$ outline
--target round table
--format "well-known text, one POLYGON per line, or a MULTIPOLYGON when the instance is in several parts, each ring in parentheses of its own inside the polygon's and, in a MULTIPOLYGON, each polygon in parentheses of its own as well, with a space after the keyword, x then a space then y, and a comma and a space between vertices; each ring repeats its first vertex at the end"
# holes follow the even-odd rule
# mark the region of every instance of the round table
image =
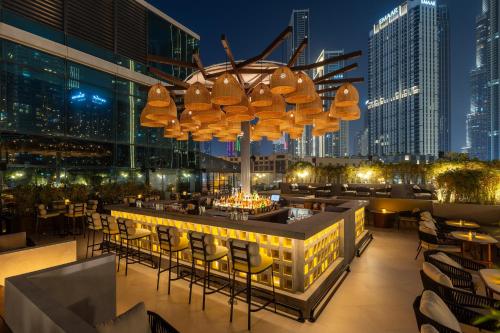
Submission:
POLYGON ((494 298, 494 293, 500 295, 500 270, 498 269, 481 269, 480 271, 479 269, 479 274, 485 286, 487 296, 491 298, 494 298))
POLYGON ((476 245, 480 247, 483 246, 487 248, 487 253, 485 259, 480 258, 484 263, 491 267, 493 263, 492 258, 492 246, 499 242, 495 238, 488 234, 478 234, 474 235, 474 232, 460 231, 454 231, 449 234, 456 239, 462 241, 462 253, 465 249, 465 244, 468 243, 472 245, 476 245))
POLYGON ((471 221, 461 220, 446 220, 445 223, 446 225, 454 228, 467 229, 479 229, 480 227, 480 225, 476 223, 471 221))
POLYGON ((383 209, 381 210, 372 210, 370 211, 373 215, 374 222, 374 226, 380 228, 391 228, 394 226, 394 222, 396 214, 396 212, 390 211, 383 209))

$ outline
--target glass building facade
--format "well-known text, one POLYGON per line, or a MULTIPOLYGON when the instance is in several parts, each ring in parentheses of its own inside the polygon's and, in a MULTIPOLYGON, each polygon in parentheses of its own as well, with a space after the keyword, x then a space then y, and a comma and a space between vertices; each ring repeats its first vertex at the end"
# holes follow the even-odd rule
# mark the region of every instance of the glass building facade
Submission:
POLYGON ((44 2, 47 8, 30 8, 33 3, 14 0, 1 0, 1 24, 8 29, 0 37, 0 127, 2 168, 6 171, 7 182, 21 179, 43 183, 73 177, 72 181, 84 183, 109 180, 149 180, 151 172, 174 170, 192 170, 194 174, 204 168, 203 164, 207 157, 201 154, 196 143, 163 138, 162 129, 142 128, 139 123, 140 114, 145 105, 149 84, 159 81, 146 71, 149 65, 183 80, 193 69, 147 62, 149 54, 171 59, 190 62, 198 47, 199 37, 145 2, 132 0, 121 1, 115 0, 90 0, 86 1, 50 0, 44 2), (21 42, 24 34, 39 42, 32 45, 21 42), (57 49, 64 49, 68 56, 58 54, 57 49), (98 13, 88 10, 93 7, 100 9, 98 13), (93 29, 99 29, 100 35, 92 34, 93 29), (12 30, 17 38, 7 34, 12 30), (71 53, 79 56, 71 58, 71 53))

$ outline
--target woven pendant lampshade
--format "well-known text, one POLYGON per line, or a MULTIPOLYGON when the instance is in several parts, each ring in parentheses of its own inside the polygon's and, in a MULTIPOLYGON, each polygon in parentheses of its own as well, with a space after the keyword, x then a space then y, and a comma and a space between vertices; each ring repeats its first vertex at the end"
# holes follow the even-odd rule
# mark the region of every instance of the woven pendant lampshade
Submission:
POLYGON ((247 111, 243 112, 230 113, 226 113, 226 118, 228 122, 237 122, 252 121, 255 117, 254 108, 250 106, 247 111))
POLYGON ((220 105, 232 105, 237 104, 240 102, 243 95, 243 92, 240 86, 234 77, 228 73, 224 73, 216 79, 212 89, 212 94, 211 99, 212 103, 220 105))
POLYGON ((298 132, 290 132, 289 135, 290 139, 296 140, 302 138, 302 136, 303 132, 296 131, 298 132))
POLYGON ((189 133, 187 132, 181 132, 180 136, 176 137, 175 139, 178 141, 188 141, 189 137, 189 133))
POLYGON ((248 98, 245 96, 247 95, 243 95, 240 102, 236 104, 224 106, 224 111, 227 113, 243 113, 247 111, 248 111, 249 105, 248 98))
POLYGON ((148 93, 147 103, 149 106, 156 107, 168 107, 171 101, 170 95, 168 91, 164 86, 159 83, 152 85, 148 93))
POLYGON ((210 135, 193 135, 192 137, 193 141, 198 142, 207 142, 212 140, 212 136, 210 135))
POLYGON ((285 96, 286 102, 292 104, 301 104, 313 102, 317 94, 316 93, 314 83, 309 77, 308 75, 303 72, 299 72, 297 75, 297 83, 296 90, 292 93, 285 96))
POLYGON ((210 110, 212 106, 210 94, 207 88, 202 84, 198 82, 195 82, 188 88, 184 97, 184 104, 186 109, 189 110, 197 111, 210 110))
POLYGON ((182 136, 183 134, 184 136, 184 132, 176 132, 164 130, 163 138, 177 138, 182 136))
POLYGON ((221 120, 223 112, 222 111, 218 105, 213 104, 212 109, 203 111, 193 111, 192 119, 193 119, 202 123, 202 124, 215 123, 221 120))
POLYGON ((317 137, 322 136, 329 132, 327 129, 313 128, 312 133, 313 136, 317 137))
POLYGON ((280 133, 268 133, 267 135, 266 133, 266 137, 269 141, 273 141, 278 140, 282 137, 282 134, 280 133))
POLYGON ((226 132, 228 133, 238 135, 241 133, 241 123, 239 122, 229 122, 227 123, 226 132))
POLYGON ((150 113, 149 113, 145 116, 147 119, 159 122, 167 122, 173 120, 177 120, 177 109, 175 103, 172 99, 173 98, 169 97, 170 101, 167 107, 156 107, 152 108, 150 113))
POLYGON ((351 121, 360 119, 360 109, 358 105, 356 105, 345 107, 340 107, 333 103, 330 109, 330 116, 334 117, 339 118, 342 120, 351 121))
POLYGON ((227 136, 219 137, 218 140, 220 142, 235 142, 237 139, 238 138, 234 135, 231 135, 227 136))
POLYGON ((226 114, 222 113, 221 120, 217 122, 208 124, 208 126, 207 127, 212 129, 215 131, 224 131, 224 134, 227 135, 227 131, 226 133, 225 131, 228 126, 228 123, 226 118, 226 114))
POLYGON ((271 140, 276 140, 280 138, 281 136, 281 132, 278 125, 272 125, 265 122, 260 122, 255 126, 254 133, 260 136, 264 136, 271 140), (276 139, 272 139, 270 138, 274 138, 277 137, 276 139))
POLYGON ((185 110, 181 113, 180 120, 180 124, 181 128, 188 130, 194 129, 195 128, 200 125, 200 122, 192 118, 193 112, 194 111, 189 110, 185 110))
POLYGON ((250 104, 255 107, 264 107, 272 105, 272 94, 268 86, 262 83, 259 83, 253 90, 250 97, 251 101, 250 104))
POLYGON ((294 111, 288 111, 282 118, 282 120, 279 126, 280 127, 280 131, 286 131, 291 128, 294 127, 295 127, 295 120, 294 111))
POLYGON ((171 120, 165 125, 164 130, 164 131, 169 132, 181 132, 181 128, 178 120, 171 120))
POLYGON ((299 104, 297 105, 297 109, 304 115, 309 115, 318 114, 322 112, 323 110, 323 104, 321 99, 319 95, 315 92, 315 98, 312 102, 303 104, 299 104))
POLYGON ((260 108, 256 108, 255 116, 262 120, 266 119, 281 119, 285 115, 286 105, 284 101, 282 96, 277 94, 272 94, 273 101, 271 106, 264 107, 260 108))
POLYGON ((304 115, 301 111, 296 109, 295 112, 295 124, 298 125, 304 126, 307 125, 312 125, 314 120, 314 117, 311 115, 304 115))
POLYGON ((208 128, 209 124, 202 124, 196 132, 196 135, 208 135, 212 136, 212 135, 215 130, 209 127, 208 128))
POLYGON ((329 112, 324 112, 317 116, 314 120, 314 129, 320 130, 324 130, 327 132, 333 132, 338 131, 340 126, 339 119, 337 118, 331 117, 329 112))
POLYGON ((273 94, 288 94, 294 92, 297 84, 295 75, 286 65, 275 70, 272 75, 270 81, 270 89, 273 94))
POLYGON ((348 83, 347 83, 340 86, 335 96, 335 105, 341 107, 345 107, 357 105, 359 102, 359 94, 357 90, 352 84, 348 83))
POLYGON ((164 127, 166 123, 163 123, 156 121, 148 119, 147 116, 149 113, 154 112, 155 107, 151 107, 147 105, 146 106, 142 111, 140 117, 140 125, 144 127, 157 128, 164 127))

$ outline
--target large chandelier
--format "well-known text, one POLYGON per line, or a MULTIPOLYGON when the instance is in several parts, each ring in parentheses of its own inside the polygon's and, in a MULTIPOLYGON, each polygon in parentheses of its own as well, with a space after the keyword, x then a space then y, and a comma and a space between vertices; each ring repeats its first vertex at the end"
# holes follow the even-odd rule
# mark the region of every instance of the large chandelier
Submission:
MULTIPOLYGON (((179 81, 167 74, 155 69, 155 74, 173 84, 169 91, 160 84, 153 85, 150 89, 146 106, 141 115, 141 125, 148 127, 164 127, 164 137, 180 140, 209 141, 215 138, 222 142, 234 142, 242 132, 241 122, 250 122, 250 140, 255 141, 263 139, 276 140, 286 133, 292 140, 302 137, 304 126, 312 125, 314 137, 339 130, 340 120, 349 121, 359 119, 360 115, 358 91, 352 83, 364 81, 362 78, 346 79, 338 79, 339 75, 357 67, 356 63, 313 79, 309 76, 308 71, 314 68, 350 59, 361 55, 360 51, 324 60, 320 63, 300 66, 293 66, 307 43, 307 38, 302 42, 287 64, 266 62, 271 65, 263 69, 264 58, 285 39, 292 30, 289 26, 263 53, 256 57, 242 61, 235 61, 226 38, 222 36, 222 44, 230 61, 209 73, 202 65, 198 53, 193 58, 195 63, 186 63, 185 67, 198 68, 198 72, 190 76, 191 81, 179 81), (178 101, 183 98, 183 110, 178 110, 175 101, 175 95, 178 101), (331 100, 329 109, 325 110, 325 100, 331 100), (203 79, 193 81, 194 77, 203 79)), ((171 60, 173 65, 183 65, 181 61, 171 60)), ((168 59, 163 59, 162 63, 168 63, 168 59)))

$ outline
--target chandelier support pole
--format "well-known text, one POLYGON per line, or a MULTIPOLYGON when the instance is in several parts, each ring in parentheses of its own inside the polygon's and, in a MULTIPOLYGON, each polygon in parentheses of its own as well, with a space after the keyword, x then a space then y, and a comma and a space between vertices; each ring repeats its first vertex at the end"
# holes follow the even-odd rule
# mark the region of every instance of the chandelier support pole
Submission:
POLYGON ((242 122, 241 127, 243 134, 241 141, 241 189, 243 193, 251 193, 251 166, 250 131, 250 122, 242 122))

